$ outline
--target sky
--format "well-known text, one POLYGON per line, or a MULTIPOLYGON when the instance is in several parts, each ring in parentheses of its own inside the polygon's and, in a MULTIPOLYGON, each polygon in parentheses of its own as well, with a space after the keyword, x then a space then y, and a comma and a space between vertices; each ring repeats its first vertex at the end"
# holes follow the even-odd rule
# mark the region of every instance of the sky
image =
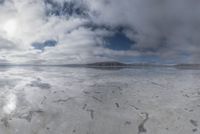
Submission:
POLYGON ((128 63, 159 63, 164 64, 187 63, 200 63, 200 15, 200 1, 196 0, 0 0, 0 64, 12 63, 15 64, 65 64, 88 63, 104 61, 118 61, 128 63))

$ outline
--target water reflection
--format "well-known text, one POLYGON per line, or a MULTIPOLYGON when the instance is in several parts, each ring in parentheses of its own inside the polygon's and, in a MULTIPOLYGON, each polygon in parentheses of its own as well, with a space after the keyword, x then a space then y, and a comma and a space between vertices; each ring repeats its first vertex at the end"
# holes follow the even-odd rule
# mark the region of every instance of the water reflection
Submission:
POLYGON ((29 67, 21 68, 16 66, 5 71, 0 71, 0 134, 70 134, 74 133, 79 134, 131 134, 135 133, 162 134, 174 134, 176 133, 187 134, 193 131, 199 131, 197 126, 200 121, 199 114, 200 103, 199 99, 200 95, 200 70, 184 70, 157 68, 153 68, 131 69, 127 68, 112 71, 108 70, 100 70, 89 68, 76 68, 54 67, 29 67))
POLYGON ((6 95, 5 104, 3 107, 3 112, 7 114, 11 114, 14 110, 15 112, 17 102, 17 98, 15 94, 11 93, 10 94, 9 93, 7 97, 6 95))

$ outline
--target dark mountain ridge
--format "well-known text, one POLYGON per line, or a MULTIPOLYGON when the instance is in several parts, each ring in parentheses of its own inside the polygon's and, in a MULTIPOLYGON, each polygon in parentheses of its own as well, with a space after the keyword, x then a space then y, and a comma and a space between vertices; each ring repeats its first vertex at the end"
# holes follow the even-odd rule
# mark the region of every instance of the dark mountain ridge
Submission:
POLYGON ((107 61, 103 62, 98 62, 86 64, 60 64, 54 65, 38 64, 7 64, 9 63, 4 64, 0 64, 1 67, 6 67, 19 66, 32 66, 51 67, 81 67, 98 68, 136 68, 153 67, 168 67, 180 69, 200 69, 200 64, 162 64, 146 63, 136 63, 128 64, 115 61, 107 61))

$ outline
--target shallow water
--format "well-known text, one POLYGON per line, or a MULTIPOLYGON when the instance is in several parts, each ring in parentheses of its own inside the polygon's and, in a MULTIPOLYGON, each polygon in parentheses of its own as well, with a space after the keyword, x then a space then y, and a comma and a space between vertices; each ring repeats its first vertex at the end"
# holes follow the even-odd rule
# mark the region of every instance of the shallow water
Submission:
POLYGON ((145 133, 150 134, 188 134, 200 132, 200 70, 180 70, 164 68, 131 69, 111 70, 100 70, 85 68, 39 67, 0 67, 0 74, 0 134, 141 134, 145 133))

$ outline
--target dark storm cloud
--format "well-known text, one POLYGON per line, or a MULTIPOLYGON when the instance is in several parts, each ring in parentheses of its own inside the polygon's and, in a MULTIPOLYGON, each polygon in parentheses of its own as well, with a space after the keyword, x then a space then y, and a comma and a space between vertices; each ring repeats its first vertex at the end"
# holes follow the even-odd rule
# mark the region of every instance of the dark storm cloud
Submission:
POLYGON ((60 2, 53 0, 44 0, 46 7, 46 15, 49 16, 53 15, 54 16, 64 16, 68 17, 73 16, 80 16, 85 17, 89 14, 87 14, 88 10, 86 7, 86 5, 84 3, 78 2, 74 0, 75 1, 66 1, 60 2))
POLYGON ((3 4, 5 1, 6 0, 0 0, 0 4, 3 4))
POLYGON ((118 39, 114 36, 102 38, 109 44, 107 48, 115 50, 128 50, 128 49, 139 52, 145 56, 158 56, 164 59, 168 59, 179 60, 186 52, 188 56, 193 56, 193 59, 198 56, 200 51, 199 46, 200 41, 197 35, 200 34, 199 28, 200 20, 198 16, 199 12, 199 2, 193 0, 189 1, 183 0, 162 0, 164 1, 156 0, 151 0, 147 1, 143 0, 101 0, 99 1, 89 0, 83 4, 79 1, 65 1, 61 4, 55 1, 46 0, 46 3, 51 5, 49 9, 50 15, 62 16, 64 15, 69 16, 78 15, 83 16, 87 15, 88 19, 93 21, 83 26, 86 28, 88 28, 94 31, 98 29, 102 29, 116 33, 120 31, 125 36, 118 36, 118 39), (84 7, 90 7, 88 9, 84 7), (87 6, 82 6, 87 4, 87 6), (128 37, 130 39, 125 39, 128 37))
POLYGON ((193 57, 193 60, 197 60, 200 55, 200 37, 199 39, 200 31, 200 19, 199 15, 200 11, 200 1, 196 0, 146 0, 107 0, 95 1, 90 2, 94 22, 101 25, 108 25, 113 27, 124 26, 130 27, 135 31, 127 30, 126 34, 130 39, 135 41, 137 43, 131 49, 138 51, 144 55, 157 55, 165 59, 178 59, 185 53, 189 53, 189 55, 193 57))

